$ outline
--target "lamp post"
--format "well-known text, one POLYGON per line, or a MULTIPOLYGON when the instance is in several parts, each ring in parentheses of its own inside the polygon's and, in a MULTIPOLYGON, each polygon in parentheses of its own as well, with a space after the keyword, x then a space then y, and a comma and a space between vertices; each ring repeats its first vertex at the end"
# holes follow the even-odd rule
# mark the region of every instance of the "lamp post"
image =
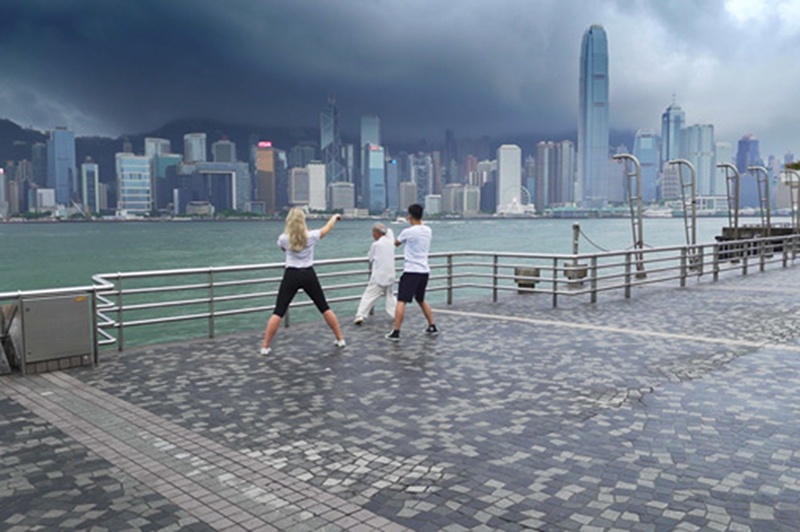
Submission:
POLYGON ((760 207, 762 222, 765 226, 766 236, 771 237, 771 208, 770 201, 769 178, 769 174, 766 168, 762 166, 748 166, 748 172, 754 172, 757 179, 758 184, 764 183, 764 192, 762 197, 762 187, 758 186, 760 207), (761 174, 763 174, 763 179, 761 178, 761 174))
POLYGON ((738 240, 739 226, 738 220, 739 216, 740 180, 740 174, 738 170, 733 164, 727 163, 721 163, 716 166, 725 170, 726 178, 726 185, 728 201, 728 214, 729 226, 732 230, 733 240, 738 240), (731 189, 731 182, 733 182, 733 192, 731 189))
POLYGON ((681 194, 683 205, 685 228, 687 245, 696 245, 696 172, 694 166, 690 161, 683 159, 675 159, 667 162, 667 164, 678 166, 679 179, 681 186, 681 194), (682 166, 687 166, 691 172, 691 179, 690 183, 686 183, 683 178, 683 174, 681 170, 682 166), (690 200, 688 203, 691 213, 687 212, 687 188, 689 192, 690 200))
POLYGON ((797 170, 785 168, 782 173, 790 178, 788 180, 789 185, 792 214, 792 218, 793 232, 796 234, 800 233, 800 174, 797 170))
POLYGON ((628 154, 616 154, 612 158, 625 165, 625 175, 627 179, 628 187, 628 203, 630 207, 633 248, 638 251, 636 254, 636 262, 637 278, 645 278, 642 248, 644 247, 642 203, 641 192, 641 166, 639 161, 634 155, 628 154), (633 171, 629 170, 629 163, 633 164, 633 171))

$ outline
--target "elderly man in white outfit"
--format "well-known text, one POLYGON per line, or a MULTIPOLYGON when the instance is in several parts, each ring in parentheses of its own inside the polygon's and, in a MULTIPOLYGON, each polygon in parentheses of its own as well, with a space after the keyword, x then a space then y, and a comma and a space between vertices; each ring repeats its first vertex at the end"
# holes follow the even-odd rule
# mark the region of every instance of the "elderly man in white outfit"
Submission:
POLYGON ((390 316, 394 317, 397 300, 393 291, 395 276, 395 254, 394 236, 391 230, 381 223, 375 223, 372 228, 374 241, 370 249, 368 257, 371 268, 371 273, 369 281, 360 301, 354 322, 357 325, 361 325, 369 314, 379 297, 384 296, 386 304, 385 309, 390 316))

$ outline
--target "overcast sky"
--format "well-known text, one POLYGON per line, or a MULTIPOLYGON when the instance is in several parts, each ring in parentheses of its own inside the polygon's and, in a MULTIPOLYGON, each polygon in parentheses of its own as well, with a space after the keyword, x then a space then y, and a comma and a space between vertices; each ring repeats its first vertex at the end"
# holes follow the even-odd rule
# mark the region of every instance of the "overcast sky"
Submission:
POLYGON ((355 134, 360 114, 379 114, 385 140, 441 140, 447 127, 460 136, 550 134, 556 137, 576 130, 580 44, 583 32, 593 23, 603 24, 608 36, 610 60, 610 124, 615 129, 653 128, 660 134, 660 115, 675 97, 690 124, 713 123, 717 140, 735 142, 748 132, 760 138, 762 155, 800 152, 800 0, 0 0, 0 116, 42 130, 65 124, 81 135, 117 135, 150 131, 177 117, 204 117, 267 126, 317 126, 329 93, 336 92, 344 128, 355 134))

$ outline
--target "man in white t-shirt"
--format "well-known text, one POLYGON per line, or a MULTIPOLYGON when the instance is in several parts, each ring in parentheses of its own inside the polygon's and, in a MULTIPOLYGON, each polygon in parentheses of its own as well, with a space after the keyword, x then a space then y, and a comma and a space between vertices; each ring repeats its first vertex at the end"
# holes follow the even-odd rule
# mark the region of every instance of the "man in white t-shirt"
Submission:
POLYGON ((357 325, 361 325, 369 314, 379 297, 384 296, 386 304, 386 312, 394 318, 397 300, 394 295, 393 288, 395 277, 395 254, 394 236, 391 230, 381 223, 375 223, 372 227, 373 242, 368 255, 371 271, 370 279, 360 301, 354 322, 357 325))
POLYGON ((428 262, 428 257, 432 236, 430 227, 422 223, 423 209, 420 204, 413 204, 408 207, 408 219, 411 225, 402 231, 395 242, 396 246, 405 245, 404 254, 404 268, 399 285, 393 330, 386 334, 387 339, 398 341, 400 337, 400 329, 404 318, 405 306, 413 300, 418 302, 428 323, 428 327, 425 332, 430 335, 435 335, 439 332, 435 324, 431 307, 424 299, 430 270, 428 262))

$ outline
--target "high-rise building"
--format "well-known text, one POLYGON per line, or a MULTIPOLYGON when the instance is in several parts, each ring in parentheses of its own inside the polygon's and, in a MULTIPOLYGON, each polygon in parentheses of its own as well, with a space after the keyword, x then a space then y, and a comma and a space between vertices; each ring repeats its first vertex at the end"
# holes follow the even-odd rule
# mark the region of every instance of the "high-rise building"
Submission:
POLYGON ((496 212, 501 213, 511 213, 516 212, 520 209, 522 204, 521 191, 521 177, 522 155, 521 148, 516 145, 505 144, 500 146, 497 151, 497 195, 496 212))
POLYGON ((375 144, 368 144, 365 149, 366 159, 366 169, 368 180, 369 211, 374 214, 379 214, 386 210, 386 200, 385 153, 383 147, 375 144))
POLYGON ((4 171, 4 169, 0 168, 0 219, 8 218, 10 211, 7 191, 7 180, 4 171))
POLYGON ((47 185, 48 163, 48 154, 47 145, 43 143, 37 142, 32 145, 31 150, 31 159, 33 167, 33 181, 38 185, 43 187, 47 185))
POLYGON ((178 166, 176 174, 170 172, 167 181, 170 185, 173 212, 177 214, 211 214, 217 212, 243 209, 250 200, 250 171, 248 163, 204 162, 183 163, 178 166))
POLYGON ((306 166, 309 182, 309 209, 313 211, 322 211, 326 209, 326 182, 325 167, 324 163, 317 161, 313 161, 306 166))
POLYGON ((161 138, 148 137, 144 139, 145 152, 145 156, 150 157, 158 155, 163 155, 171 153, 171 144, 169 140, 161 138))
POLYGON ((529 193, 533 194, 533 201, 536 211, 542 213, 547 206, 554 204, 553 191, 556 187, 555 180, 555 165, 553 160, 555 156, 555 143, 542 141, 536 145, 535 166, 535 186, 533 190, 529 189, 529 193))
POLYGON ((399 211, 398 200, 399 168, 399 166, 396 159, 388 158, 388 156, 385 163, 386 173, 386 185, 387 209, 393 212, 399 211))
POLYGON ((138 156, 131 153, 116 153, 117 197, 117 212, 119 216, 138 215, 147 215, 151 209, 151 175, 150 158, 145 156, 138 156))
MULTIPOLYGON (((715 158, 716 164, 721 164, 726 163, 735 165, 735 161, 733 147, 730 142, 715 142, 715 158)), ((715 189, 718 195, 724 195, 728 193, 726 180, 728 175, 732 172, 723 168, 716 168, 715 173, 715 189)))
POLYGON ((759 201, 758 180, 747 170, 751 166, 758 166, 763 165, 763 161, 760 156, 759 143, 758 139, 752 134, 745 134, 738 142, 738 147, 736 155, 736 166, 740 174, 741 179, 740 184, 740 207, 759 207, 759 201))
POLYGON ((369 150, 372 145, 377 146, 381 146, 381 139, 380 118, 376 115, 362 115, 360 122, 360 140, 359 145, 360 161, 358 174, 359 178, 356 183, 356 190, 358 195, 362 200, 360 206, 371 209, 370 186, 370 168, 368 168, 370 156, 369 150))
POLYGON ((256 159, 256 169, 255 188, 253 196, 253 201, 260 203, 263 208, 263 212, 267 214, 273 214, 276 209, 276 154, 271 141, 261 141, 257 144, 256 159))
POLYGON ((640 129, 636 131, 634 142, 633 154, 640 163, 641 187, 641 200, 646 203, 650 203, 655 202, 658 198, 658 189, 659 155, 657 139, 652 129, 640 129))
POLYGON ((424 198, 422 202, 418 201, 418 192, 416 184, 412 181, 404 181, 399 184, 398 198, 399 206, 399 211, 406 211, 411 204, 418 203, 424 206, 424 198))
POLYGON ((674 101, 665 111, 661 117, 662 126, 661 129, 661 154, 659 170, 663 172, 665 169, 667 161, 678 159, 680 155, 680 144, 681 132, 685 125, 685 112, 674 101))
POLYGON ((609 122, 609 83, 608 68, 609 62, 607 38, 604 28, 599 25, 593 25, 583 34, 580 62, 578 138, 578 178, 581 184, 582 196, 581 200, 584 205, 590 207, 604 207, 608 199, 609 122))
POLYGON ((81 166, 81 195, 82 203, 89 214, 99 212, 100 201, 99 196, 99 165, 88 156, 86 160, 81 166))
POLYGON ((441 208, 442 212, 454 214, 462 214, 464 211, 464 197, 465 185, 461 183, 448 183, 444 188, 441 197, 441 208))
POLYGON ((326 166, 326 178, 329 184, 335 182, 348 181, 345 167, 342 155, 341 134, 339 128, 339 119, 338 108, 335 97, 328 97, 328 108, 322 111, 320 115, 320 147, 322 152, 323 160, 326 166))
POLYGON ((48 166, 47 179, 48 187, 55 190, 56 203, 60 205, 69 205, 72 199, 78 199, 78 185, 76 160, 75 139, 74 132, 64 127, 58 127, 51 132, 47 144, 47 162, 48 166))
POLYGON ((480 195, 480 187, 469 185, 465 185, 464 194, 464 215, 474 215, 479 213, 481 200, 480 195))
POLYGON ((199 162, 207 162, 206 139, 206 133, 189 133, 184 135, 184 162, 188 163, 199 162))
POLYGON ((692 163, 695 169, 695 189, 698 196, 717 195, 715 178, 716 173, 714 130, 713 125, 707 124, 697 124, 684 128, 681 134, 681 142, 680 157, 692 163))
POLYGON ((335 210, 345 210, 354 209, 355 205, 355 197, 354 184, 347 182, 336 182, 328 185, 329 203, 330 209, 335 210))
MULTIPOLYGON (((420 152, 413 155, 409 155, 409 163, 410 179, 416 186, 417 198, 410 203, 416 203, 423 205, 425 196, 433 193, 433 163, 430 153, 420 152)), ((404 205, 401 201, 399 206, 399 210, 404 211, 409 204, 404 205)))
POLYGON ((300 144, 294 146, 289 150, 287 160, 288 168, 304 167, 310 162, 318 159, 316 153, 316 148, 312 145, 300 144))
POLYGON ((236 147, 235 143, 226 138, 222 138, 212 144, 212 157, 214 162, 229 163, 237 162, 236 147))
POLYGON ((308 205, 309 199, 309 179, 308 168, 289 168, 289 178, 288 182, 289 190, 288 192, 289 202, 292 206, 299 206, 308 205))
POLYGON ((443 208, 443 200, 441 195, 437 194, 430 194, 425 196, 424 203, 424 211, 426 216, 436 215, 441 213, 443 208))

